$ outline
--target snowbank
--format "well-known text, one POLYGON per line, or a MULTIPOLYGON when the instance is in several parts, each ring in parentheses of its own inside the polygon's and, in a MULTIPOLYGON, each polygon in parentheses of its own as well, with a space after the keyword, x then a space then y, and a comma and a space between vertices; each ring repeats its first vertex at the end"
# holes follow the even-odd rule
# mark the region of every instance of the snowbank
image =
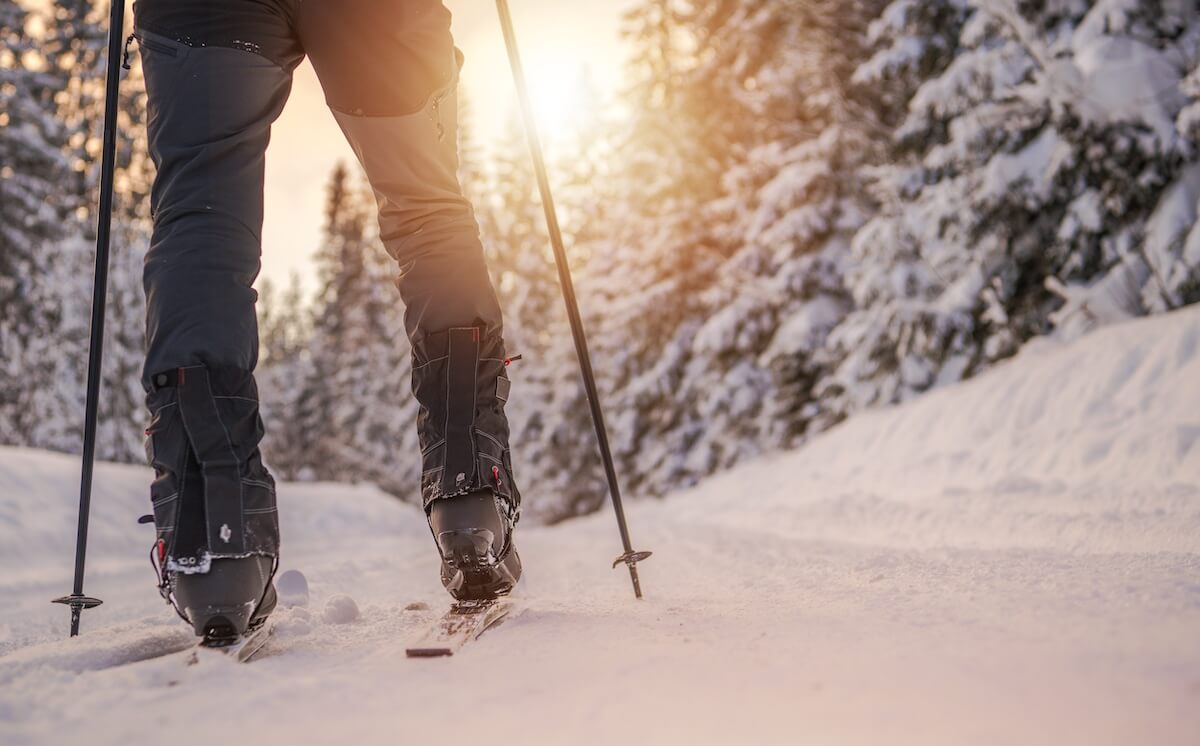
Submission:
POLYGON ((146 506, 144 469, 100 466, 87 590, 107 602, 86 615, 81 638, 65 640, 66 611, 46 602, 69 588, 77 464, 71 457, 0 448, 0 741, 7 745, 61 743, 65 732, 86 732, 91 745, 169 740, 180 745, 226 741, 232 732, 251 743, 414 743, 478 738, 534 744, 826 744, 1188 744, 1200 729, 1200 444, 1200 307, 1165 316, 1110 327, 1067 345, 1045 341, 972 381, 937 391, 909 404, 857 417, 799 450, 749 464, 661 502, 640 501, 629 510, 636 546, 656 553, 642 568, 647 600, 633 602, 623 573, 606 565, 620 551, 607 513, 553 527, 522 527, 525 611, 448 661, 409 661, 403 647, 445 604, 427 531, 418 512, 368 487, 281 485, 286 568, 302 568, 311 584, 309 606, 281 609, 267 656, 251 665, 184 666, 169 653, 188 641, 157 597, 146 560, 150 530, 133 522, 146 506), (322 613, 350 604, 359 614, 322 613))
MULTIPOLYGON (((1200 307, 1105 328, 1071 345, 1039 339, 1018 356, 968 383, 939 389, 905 406, 862 414, 801 450, 719 476, 705 487, 710 494, 728 490, 778 513, 780 522, 805 535, 923 547, 942 544, 958 546, 1036 546, 1095 551, 1200 551, 1200 307)), ((715 520, 739 520, 742 504, 714 506, 715 520)))

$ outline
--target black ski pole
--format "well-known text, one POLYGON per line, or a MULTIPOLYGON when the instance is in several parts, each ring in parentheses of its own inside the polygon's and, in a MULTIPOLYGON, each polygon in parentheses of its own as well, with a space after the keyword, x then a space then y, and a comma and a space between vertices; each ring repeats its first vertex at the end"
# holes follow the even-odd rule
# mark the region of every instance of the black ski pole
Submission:
POLYGON ((70 606, 71 614, 70 636, 78 635, 81 611, 100 605, 103 601, 83 595, 83 588, 96 437, 110 246, 110 235, 114 182, 119 85, 123 34, 124 0, 111 0, 108 36, 105 110, 103 126, 101 174, 95 267, 91 321, 80 496, 79 503, 73 593, 53 601, 70 606))
POLYGON ((507 0, 496 0, 515 83, 522 110, 526 133, 535 169, 537 180, 575 346, 580 365, 601 456, 624 551, 613 563, 614 568, 623 563, 627 565, 636 597, 640 599, 642 595, 636 564, 650 556, 651 551, 633 551, 608 437, 585 334, 550 186, 543 153, 507 0))

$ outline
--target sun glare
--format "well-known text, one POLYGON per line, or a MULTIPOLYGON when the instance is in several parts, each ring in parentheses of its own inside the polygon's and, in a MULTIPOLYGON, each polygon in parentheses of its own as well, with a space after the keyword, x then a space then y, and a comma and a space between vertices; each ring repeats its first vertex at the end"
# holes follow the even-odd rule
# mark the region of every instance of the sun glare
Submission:
POLYGON ((538 128, 545 137, 552 139, 563 139, 578 133, 595 115, 596 102, 594 89, 590 89, 586 74, 580 68, 562 67, 543 67, 527 70, 530 92, 538 128))

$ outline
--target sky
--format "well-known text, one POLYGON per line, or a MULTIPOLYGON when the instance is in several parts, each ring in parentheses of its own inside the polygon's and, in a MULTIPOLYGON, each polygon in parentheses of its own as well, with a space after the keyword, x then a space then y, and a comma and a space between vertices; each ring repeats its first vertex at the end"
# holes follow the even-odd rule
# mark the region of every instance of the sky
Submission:
MULTIPOLYGON (((312 257, 320 238, 325 182, 338 159, 354 164, 354 157, 328 111, 312 68, 307 62, 297 71, 289 104, 274 128, 267 157, 266 214, 263 235, 263 276, 278 286, 286 285, 292 273, 298 273, 307 290, 313 291, 312 257)), ((553 130, 571 104, 575 82, 584 70, 602 95, 612 94, 619 88, 627 51, 619 36, 621 15, 635 0, 510 0, 516 33, 542 126, 553 130)), ((492 0, 445 0, 454 15, 453 33, 466 58, 461 83, 472 104, 472 120, 477 136, 485 145, 495 139, 516 111, 515 92, 495 6, 492 0)))

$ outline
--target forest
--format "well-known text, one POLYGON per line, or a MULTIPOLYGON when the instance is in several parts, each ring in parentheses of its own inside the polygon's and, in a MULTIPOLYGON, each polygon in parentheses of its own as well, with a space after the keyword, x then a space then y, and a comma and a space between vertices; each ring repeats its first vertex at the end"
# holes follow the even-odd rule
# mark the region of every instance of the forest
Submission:
MULTIPOLYGON (((623 485, 636 496, 660 496, 764 453, 794 447, 862 411, 905 401, 987 370, 1043 336, 1070 340, 1107 323, 1168 311, 1200 301, 1200 11, 1188 0, 638 0, 623 20, 631 54, 620 116, 598 115, 551 151, 552 175, 623 485)), ((64 0, 48 11, 0 1, 0 443, 75 452, 81 437, 96 211, 106 3, 64 0)), ((268 433, 264 452, 273 472, 284 479, 373 483, 403 500, 416 500, 419 470, 409 352, 392 264, 380 245, 372 197, 355 164, 344 164, 328 176, 323 234, 314 238, 318 292, 260 283, 261 383, 268 433)), ((507 348, 523 357, 510 368, 515 472, 534 520, 554 522, 600 509, 607 494, 527 151, 515 125, 499 148, 483 148, 473 137, 469 106, 461 130, 461 182, 472 200, 506 316, 507 348)), ((151 230, 144 96, 134 53, 123 90, 99 457, 142 463, 142 260, 151 230)))

